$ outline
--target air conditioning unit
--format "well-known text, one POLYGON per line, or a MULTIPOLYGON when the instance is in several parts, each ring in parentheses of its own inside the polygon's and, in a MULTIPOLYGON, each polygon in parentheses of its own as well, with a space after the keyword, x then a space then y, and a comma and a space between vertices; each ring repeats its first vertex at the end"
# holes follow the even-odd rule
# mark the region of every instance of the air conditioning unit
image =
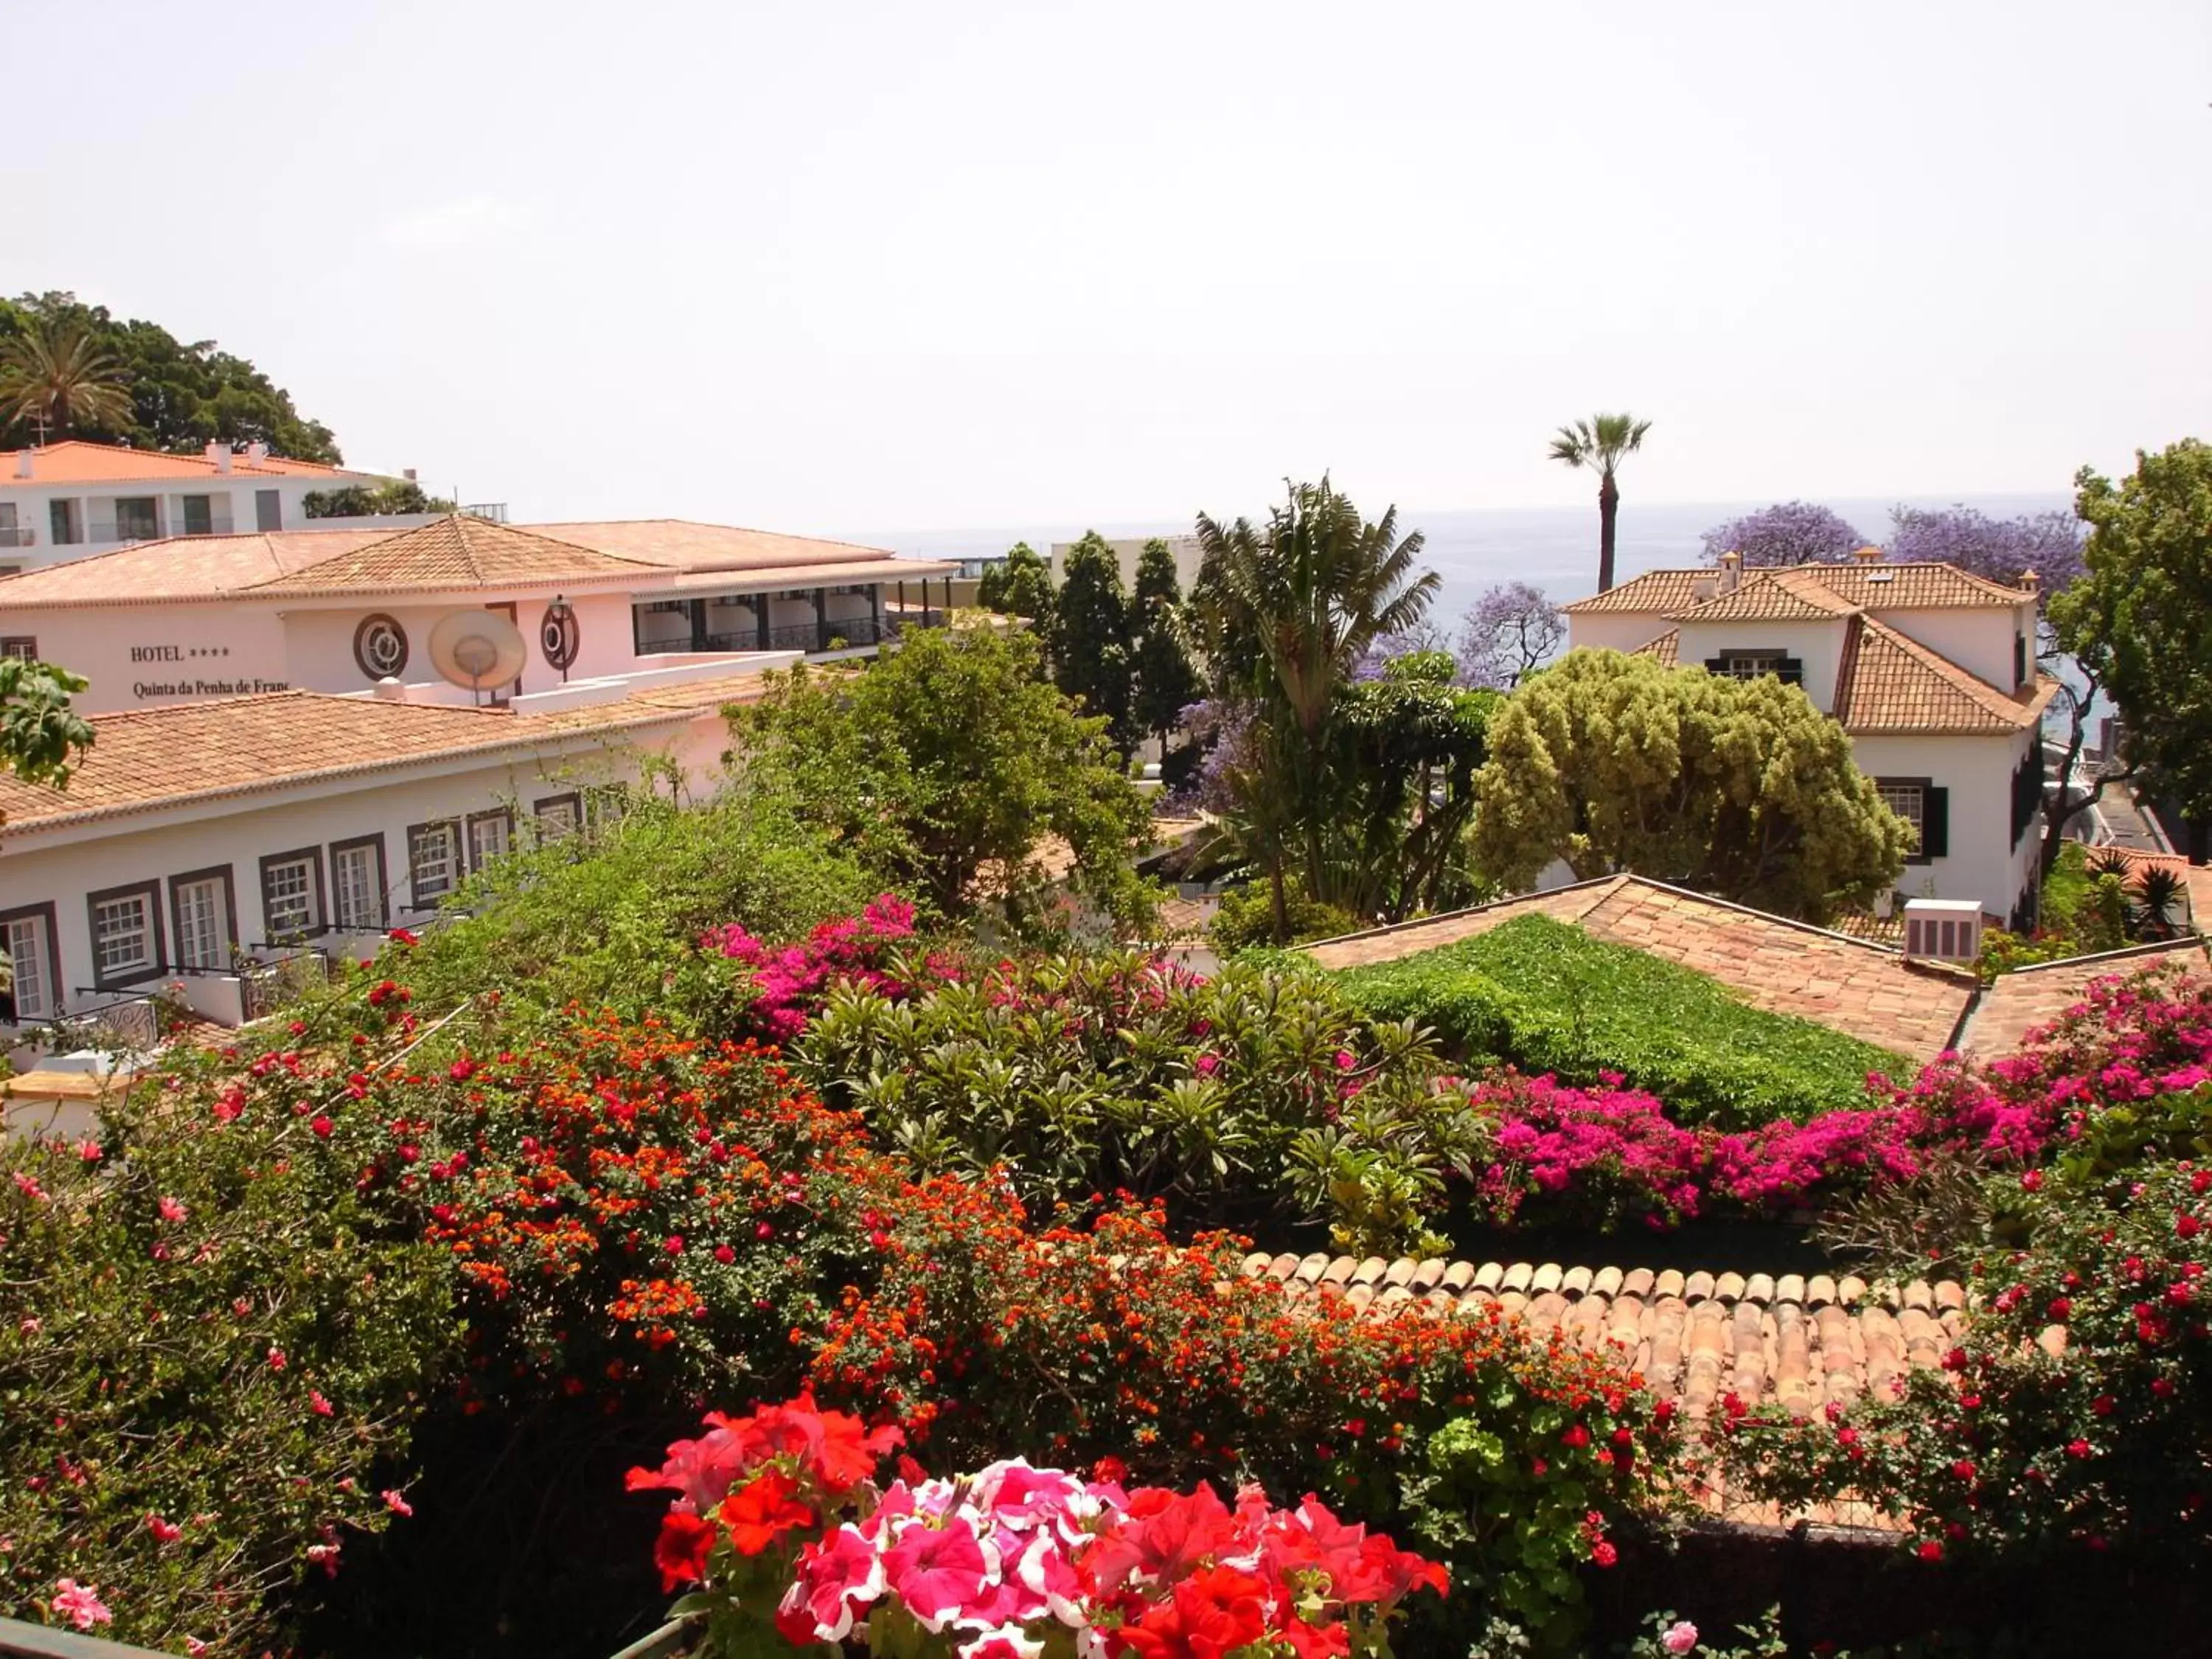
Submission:
POLYGON ((1905 904, 1905 954, 1906 957, 1970 963, 1978 959, 1984 917, 1979 901, 1911 899, 1905 904))

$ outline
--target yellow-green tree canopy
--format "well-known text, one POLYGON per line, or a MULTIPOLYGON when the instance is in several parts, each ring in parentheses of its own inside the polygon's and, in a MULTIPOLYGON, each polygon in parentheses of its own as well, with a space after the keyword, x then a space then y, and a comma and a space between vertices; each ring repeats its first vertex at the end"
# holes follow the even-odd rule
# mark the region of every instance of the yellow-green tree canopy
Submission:
POLYGON ((1628 870, 1785 914, 1819 920, 1892 890, 1911 846, 1910 827, 1881 805, 1872 781, 1856 769, 1848 736, 1795 688, 1771 676, 1747 682, 1610 651, 1580 649, 1527 679, 1489 718, 1489 757, 1477 778, 1476 860, 1487 874, 1511 886, 1526 886, 1553 859, 1563 860, 1581 879, 1628 870))

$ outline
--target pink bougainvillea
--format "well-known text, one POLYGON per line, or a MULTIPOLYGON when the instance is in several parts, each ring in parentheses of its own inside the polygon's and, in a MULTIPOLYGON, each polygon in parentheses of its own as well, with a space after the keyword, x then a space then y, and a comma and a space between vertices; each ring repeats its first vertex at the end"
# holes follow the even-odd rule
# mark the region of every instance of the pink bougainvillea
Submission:
MULTIPOLYGON (((750 1014, 763 1040, 783 1045, 799 1036, 836 981, 851 981, 893 998, 904 998, 911 988, 892 972, 895 952, 915 934, 914 905, 885 893, 866 905, 860 916, 838 918, 818 924, 804 941, 781 946, 765 945, 735 921, 708 931, 700 940, 701 949, 742 963, 752 969, 755 994, 750 1014)), ((952 961, 933 954, 924 967, 933 979, 957 976, 952 961)))

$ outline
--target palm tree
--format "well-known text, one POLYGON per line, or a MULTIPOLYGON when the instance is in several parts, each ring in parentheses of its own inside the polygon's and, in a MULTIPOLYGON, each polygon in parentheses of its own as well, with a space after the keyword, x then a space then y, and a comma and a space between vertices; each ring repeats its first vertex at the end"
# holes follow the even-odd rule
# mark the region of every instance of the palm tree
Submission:
POLYGON ((112 428, 127 425, 135 413, 125 368, 113 355, 82 326, 51 325, 37 332, 27 332, 0 346, 0 422, 18 422, 34 425, 42 435, 64 434, 71 428, 112 428))
MULTIPOLYGON (((1423 618, 1441 585, 1437 573, 1415 567, 1425 540, 1419 531, 1398 537, 1395 506, 1370 525, 1325 476, 1319 484, 1290 484, 1287 505, 1273 509, 1264 531, 1242 518, 1225 526, 1201 514, 1196 524, 1205 558, 1196 594, 1218 646, 1217 659, 1247 679, 1237 690, 1261 702, 1272 787, 1285 798, 1273 803, 1271 816, 1302 827, 1308 893, 1326 895, 1322 852, 1330 718, 1338 689, 1377 639, 1408 630, 1423 618)), ((1274 892, 1279 935, 1287 936, 1281 836, 1272 836, 1268 869, 1274 892)))
POLYGON ((1571 467, 1593 469, 1600 473, 1601 549, 1599 588, 1601 592, 1614 586, 1616 524, 1620 496, 1615 480, 1617 467, 1626 456, 1638 450, 1650 423, 1623 414, 1599 414, 1589 421, 1577 421, 1572 427, 1562 427, 1552 441, 1551 458, 1571 467))

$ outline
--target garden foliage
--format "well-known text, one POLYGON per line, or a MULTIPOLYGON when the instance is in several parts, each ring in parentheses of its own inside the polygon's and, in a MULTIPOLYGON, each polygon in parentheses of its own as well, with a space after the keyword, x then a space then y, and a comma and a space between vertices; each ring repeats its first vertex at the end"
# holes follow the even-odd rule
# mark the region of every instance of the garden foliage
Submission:
POLYGON ((1905 1073, 1903 1058, 1802 1019, 1754 1010, 1705 975, 1541 916, 1521 916, 1476 938, 1398 961, 1346 970, 1335 976, 1351 1000, 1376 1019, 1410 1022, 1436 1032, 1454 1055, 1470 1064, 1492 1061, 1587 1085, 1617 1073, 1628 1086, 1658 1095, 1680 1121, 1751 1130, 1778 1116, 1802 1120, 1820 1111, 1863 1106, 1869 1073, 1905 1073))

